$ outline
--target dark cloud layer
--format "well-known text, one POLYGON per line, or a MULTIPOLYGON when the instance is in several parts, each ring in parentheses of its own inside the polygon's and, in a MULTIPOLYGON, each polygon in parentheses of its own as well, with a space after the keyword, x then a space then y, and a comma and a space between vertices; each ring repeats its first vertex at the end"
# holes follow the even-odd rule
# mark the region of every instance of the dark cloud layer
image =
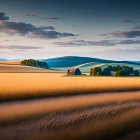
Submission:
POLYGON ((72 36, 77 36, 71 33, 63 33, 55 31, 54 32, 55 28, 52 26, 42 26, 38 27, 31 24, 29 24, 22 22, 14 22, 4 21, 0 21, 0 32, 7 33, 5 34, 12 35, 18 35, 25 36, 33 38, 39 38, 50 39, 63 37, 72 36))
POLYGON ((110 34, 114 36, 114 37, 127 38, 133 38, 139 36, 140 36, 140 31, 134 30, 130 30, 132 31, 119 31, 111 32, 110 34))
MULTIPOLYGON (((102 36, 113 35, 111 36, 122 38, 132 38, 140 36, 140 31, 138 30, 131 30, 129 31, 115 31, 110 33, 100 34, 98 35, 102 36)), ((138 26, 136 27, 129 28, 132 29, 140 29, 140 27, 138 26)))
POLYGON ((43 17, 40 19, 47 19, 45 20, 51 19, 58 20, 63 19, 67 19, 63 17, 64 18, 56 17, 43 17))
POLYGON ((77 36, 71 33, 64 33, 53 31, 47 31, 41 30, 37 30, 33 32, 30 32, 32 33, 28 36, 31 38, 36 38, 49 39, 61 38, 62 37, 77 36))
POLYGON ((4 14, 6 13, 0 12, 0 20, 9 20, 9 17, 4 14))
POLYGON ((117 44, 140 44, 140 40, 120 40, 122 41, 118 41, 117 44))
POLYGON ((45 26, 37 27, 31 24, 29 24, 22 22, 12 22, 4 21, 0 21, 0 31, 3 32, 4 32, 10 35, 20 34, 21 35, 25 35, 31 32, 33 32, 37 30, 42 30, 51 29, 51 30, 55 29, 54 27, 50 26, 45 26))

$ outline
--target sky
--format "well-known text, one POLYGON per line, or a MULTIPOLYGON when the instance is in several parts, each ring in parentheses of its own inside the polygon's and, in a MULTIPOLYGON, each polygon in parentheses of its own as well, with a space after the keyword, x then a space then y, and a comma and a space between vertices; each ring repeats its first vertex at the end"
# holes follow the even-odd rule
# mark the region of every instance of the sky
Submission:
POLYGON ((113 60, 129 60, 140 61, 140 7, 140 0, 0 0, 0 58, 13 59, 26 59, 30 58, 37 59, 42 59, 65 56, 80 56, 97 58, 113 60))

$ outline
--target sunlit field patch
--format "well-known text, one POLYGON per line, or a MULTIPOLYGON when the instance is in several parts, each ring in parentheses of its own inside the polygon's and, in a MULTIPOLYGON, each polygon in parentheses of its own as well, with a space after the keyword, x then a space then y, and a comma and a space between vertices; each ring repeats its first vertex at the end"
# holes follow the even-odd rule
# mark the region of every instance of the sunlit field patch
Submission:
POLYGON ((133 77, 127 78, 123 77, 119 78, 111 77, 63 77, 63 73, 0 73, 1 84, 0 85, 0 100, 3 101, 9 100, 35 98, 52 96, 71 95, 81 94, 92 93, 108 92, 121 91, 128 91, 139 90, 140 88, 140 78, 131 78, 133 77))

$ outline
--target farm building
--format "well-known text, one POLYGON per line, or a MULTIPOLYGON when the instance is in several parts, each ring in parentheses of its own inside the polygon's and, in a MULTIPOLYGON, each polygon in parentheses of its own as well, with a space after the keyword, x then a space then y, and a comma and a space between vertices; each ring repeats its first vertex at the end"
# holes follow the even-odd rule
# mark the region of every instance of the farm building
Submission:
POLYGON ((81 72, 79 68, 69 68, 67 72, 67 75, 81 75, 81 72))

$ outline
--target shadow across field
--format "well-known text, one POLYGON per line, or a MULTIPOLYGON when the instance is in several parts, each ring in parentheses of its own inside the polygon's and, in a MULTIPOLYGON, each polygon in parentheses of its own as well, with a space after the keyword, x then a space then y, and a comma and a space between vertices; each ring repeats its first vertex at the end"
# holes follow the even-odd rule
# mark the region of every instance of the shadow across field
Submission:
POLYGON ((133 101, 131 102, 124 103, 105 105, 101 106, 89 107, 91 108, 87 107, 81 109, 77 109, 73 111, 67 112, 59 111, 57 114, 56 112, 47 114, 37 119, 27 120, 16 124, 4 126, 0 126, 0 130, 1 140, 9 140, 20 139, 22 136, 22 140, 43 140, 47 139, 52 140, 60 140, 64 139, 73 140, 79 139, 84 140, 90 139, 99 140, 113 140, 114 138, 121 137, 127 133, 131 131, 133 131, 139 127, 140 121, 140 102, 137 102, 133 101), (8 136, 7 134, 8 131, 8 136))
POLYGON ((0 105, 0 125, 5 125, 9 123, 15 123, 26 120, 31 119, 38 117, 41 117, 42 115, 57 112, 69 112, 77 109, 93 107, 106 105, 113 104, 118 104, 128 102, 136 101, 140 101, 140 92, 131 92, 129 93, 125 92, 127 93, 122 93, 120 94, 116 93, 112 94, 108 93, 109 94, 90 95, 73 96, 69 97, 54 98, 42 99, 26 101, 18 102, 12 102, 6 103, 8 102, 2 103, 0 105))

